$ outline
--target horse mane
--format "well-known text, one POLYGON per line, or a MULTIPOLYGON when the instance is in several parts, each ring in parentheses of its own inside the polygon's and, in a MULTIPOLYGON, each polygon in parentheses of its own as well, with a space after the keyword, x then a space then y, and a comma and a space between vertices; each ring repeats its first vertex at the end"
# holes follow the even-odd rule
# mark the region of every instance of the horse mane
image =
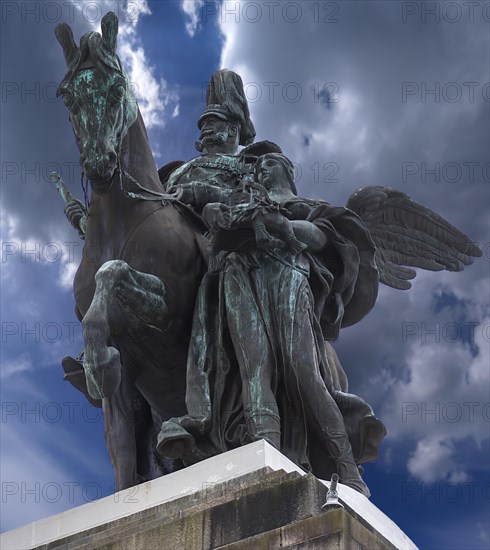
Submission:
POLYGON ((100 33, 92 31, 83 35, 80 41, 80 48, 78 48, 73 60, 69 67, 65 76, 58 89, 58 95, 60 95, 62 89, 70 84, 77 72, 82 69, 95 68, 103 73, 114 71, 120 73, 123 77, 127 78, 118 56, 110 50, 100 33))

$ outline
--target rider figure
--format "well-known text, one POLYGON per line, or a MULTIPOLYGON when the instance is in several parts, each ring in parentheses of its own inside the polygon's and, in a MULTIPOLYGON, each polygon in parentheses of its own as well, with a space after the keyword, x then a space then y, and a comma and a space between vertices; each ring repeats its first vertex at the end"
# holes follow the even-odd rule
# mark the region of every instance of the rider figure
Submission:
MULTIPOLYGON (((183 203, 191 205, 197 213, 201 214, 203 207, 210 202, 225 202, 233 189, 238 185, 244 172, 247 148, 239 155, 238 150, 239 145, 246 146, 252 144, 255 136, 255 130, 250 117, 247 100, 244 93, 242 79, 235 73, 226 69, 215 72, 212 76, 209 84, 205 110, 198 120, 200 132, 199 140, 195 146, 201 155, 185 163, 172 162, 160 169, 159 173, 163 185, 168 193, 175 193, 183 203)), ((79 230, 80 221, 87 213, 85 208, 79 200, 67 202, 65 213, 72 226, 79 230)))
POLYGON ((161 180, 168 193, 180 193, 180 201, 191 205, 199 215, 206 203, 215 202, 224 203, 241 180, 245 164, 245 155, 237 155, 239 145, 246 146, 253 142, 255 135, 255 129, 250 119, 247 101, 243 91, 243 85, 241 79, 237 74, 227 70, 215 72, 210 80, 207 97, 207 107, 197 123, 201 133, 195 147, 202 154, 182 165, 161 180))

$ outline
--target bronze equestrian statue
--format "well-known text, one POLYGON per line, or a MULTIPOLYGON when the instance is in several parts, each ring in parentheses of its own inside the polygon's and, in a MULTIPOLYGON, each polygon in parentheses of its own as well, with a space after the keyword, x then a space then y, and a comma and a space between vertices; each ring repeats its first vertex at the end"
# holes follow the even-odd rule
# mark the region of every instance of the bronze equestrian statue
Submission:
POLYGON ((102 33, 86 33, 77 48, 68 25, 59 25, 55 33, 64 50, 68 71, 58 90, 68 108, 80 151, 81 164, 94 192, 87 212, 74 200, 67 205, 66 215, 85 237, 84 256, 73 283, 78 313, 85 337, 83 370, 73 360, 66 363, 67 378, 104 407, 106 438, 119 490, 257 439, 265 439, 302 467, 325 479, 338 472, 341 481, 369 496, 357 465, 377 458, 378 448, 387 431, 366 402, 348 392, 347 378, 329 341, 337 337, 341 328, 358 323, 375 305, 379 282, 405 290, 416 272, 404 266, 459 271, 482 252, 446 220, 398 191, 383 187, 368 187, 352 194, 345 208, 297 196, 291 163, 272 142, 253 143, 255 135, 240 77, 231 71, 219 70, 211 78, 205 111, 199 120, 201 155, 188 162, 173 162, 156 172, 144 125, 116 51, 117 18, 110 12, 102 19, 102 33), (205 233, 211 225, 213 261, 208 266, 205 233), (244 200, 243 195, 256 190, 258 195, 244 200), (235 218, 221 223, 230 212, 235 218))
POLYGON ((68 25, 60 23, 55 32, 64 52, 68 71, 58 90, 70 112, 70 118, 80 152, 80 162, 93 190, 87 214, 83 258, 74 279, 74 292, 78 316, 82 321, 85 343, 83 368, 88 391, 92 398, 102 400, 105 422, 105 435, 119 490, 156 477, 180 467, 178 462, 163 460, 155 451, 155 437, 163 420, 184 411, 185 367, 195 297, 205 266, 200 239, 204 228, 200 220, 187 208, 164 192, 150 149, 144 123, 115 49, 118 27, 117 17, 111 11, 102 19, 102 34, 91 32, 84 35, 78 48, 68 25))

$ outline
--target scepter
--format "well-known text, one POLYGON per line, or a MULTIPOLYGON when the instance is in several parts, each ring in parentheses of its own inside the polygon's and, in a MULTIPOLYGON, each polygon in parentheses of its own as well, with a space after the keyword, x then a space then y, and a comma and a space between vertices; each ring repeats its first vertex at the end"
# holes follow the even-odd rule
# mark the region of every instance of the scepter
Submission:
MULTIPOLYGON (((65 205, 71 202, 77 201, 76 200, 69 190, 58 172, 55 171, 50 174, 49 178, 51 182, 55 185, 59 193, 63 199, 65 203, 65 205)), ((86 228, 86 216, 82 215, 78 222, 78 226, 81 236, 85 236, 86 228)))

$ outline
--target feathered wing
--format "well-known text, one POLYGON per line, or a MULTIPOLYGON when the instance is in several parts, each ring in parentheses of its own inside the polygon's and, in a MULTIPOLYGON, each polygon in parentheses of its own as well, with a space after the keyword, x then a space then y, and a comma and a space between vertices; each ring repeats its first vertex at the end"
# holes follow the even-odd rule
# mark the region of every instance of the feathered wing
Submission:
POLYGON ((408 289, 413 285, 408 281, 416 277, 416 271, 408 267, 416 267, 432 271, 446 270, 453 271, 460 271, 473 262, 473 258, 483 255, 481 249, 463 233, 435 212, 411 199, 407 194, 387 187, 371 186, 356 191, 349 198, 346 206, 358 214, 366 225, 377 248, 376 260, 382 283, 398 289, 408 289))

